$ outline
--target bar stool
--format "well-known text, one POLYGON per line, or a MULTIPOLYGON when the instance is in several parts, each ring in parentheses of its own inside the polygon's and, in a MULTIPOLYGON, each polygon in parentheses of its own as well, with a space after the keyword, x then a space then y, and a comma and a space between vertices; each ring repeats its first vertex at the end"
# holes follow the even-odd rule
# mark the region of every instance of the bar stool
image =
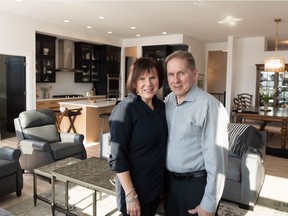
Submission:
POLYGON ((104 150, 103 139, 103 133, 105 121, 108 120, 111 114, 112 113, 101 113, 100 115, 99 113, 99 118, 103 119, 102 120, 100 134, 100 141, 99 139, 100 147, 100 158, 106 158, 105 152, 108 153, 107 150, 108 152, 107 146, 106 145, 104 150))
POLYGON ((64 112, 61 108, 59 109, 53 109, 54 112, 56 117, 56 125, 58 129, 59 133, 60 131, 60 125, 63 119, 63 117, 68 117, 70 125, 67 131, 68 132, 70 132, 72 129, 74 133, 78 133, 77 132, 74 125, 76 118, 79 115, 81 115, 81 112, 82 108, 78 108, 70 109, 65 108, 64 112))
MULTIPOLYGON (((104 155, 105 151, 107 153, 108 149, 105 148, 109 148, 109 146, 105 146, 104 148, 103 143, 103 133, 105 121, 108 120, 111 114, 110 112, 106 112, 108 113, 103 113, 99 114, 99 118, 103 119, 102 120, 100 134, 100 141, 99 139, 100 147, 100 158, 106 158, 106 155, 104 155)), ((116 100, 115 106, 116 105, 122 100, 116 100)))

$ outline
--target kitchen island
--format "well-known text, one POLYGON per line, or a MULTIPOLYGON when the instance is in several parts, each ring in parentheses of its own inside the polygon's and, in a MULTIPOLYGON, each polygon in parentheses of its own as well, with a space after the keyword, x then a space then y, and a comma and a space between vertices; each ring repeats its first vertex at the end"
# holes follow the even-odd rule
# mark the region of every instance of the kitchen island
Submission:
MULTIPOLYGON (((68 109, 75 109, 82 108, 81 114, 76 117, 74 124, 76 130, 78 134, 83 134, 85 138, 83 142, 87 145, 88 143, 99 142, 102 123, 102 119, 98 116, 102 113, 107 113, 111 112, 116 103, 116 99, 99 99, 93 102, 87 99, 85 100, 70 101, 66 101, 59 102, 60 107, 64 107, 68 109)), ((69 129, 70 123, 68 117, 64 117, 61 122, 60 127, 61 131, 65 132, 69 129)), ((109 131, 109 127, 107 119, 104 121, 103 133, 109 131)))

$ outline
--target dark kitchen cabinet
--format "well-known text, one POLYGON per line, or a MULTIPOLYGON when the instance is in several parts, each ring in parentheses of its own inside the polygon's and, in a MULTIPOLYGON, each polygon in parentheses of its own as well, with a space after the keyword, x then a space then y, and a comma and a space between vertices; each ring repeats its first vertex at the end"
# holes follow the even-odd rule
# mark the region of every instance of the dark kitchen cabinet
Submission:
MULTIPOLYGON (((75 42, 75 68, 81 72, 75 72, 75 82, 80 82, 93 83, 94 86, 98 95, 107 95, 108 90, 107 89, 107 75, 115 74, 119 76, 120 72, 120 57, 121 59, 120 52, 122 48, 108 45, 98 45, 89 43, 81 42, 75 42)), ((113 88, 119 89, 120 86, 114 86, 115 84, 113 81, 113 88)))
MULTIPOLYGON (((143 46, 142 49, 142 56, 145 57, 151 58, 155 60, 161 64, 163 64, 164 61, 167 56, 173 52, 177 50, 183 50, 187 51, 188 50, 188 46, 186 45, 157 45, 153 46, 143 46)), ((160 89, 159 92, 160 91, 158 95, 159 98, 164 99, 165 96, 171 92, 171 91, 168 85, 167 80, 166 74, 165 73, 163 84, 163 88, 160 89)))
POLYGON ((48 36, 49 35, 36 34, 36 82, 43 82, 47 83, 56 81, 55 76, 55 47, 56 37, 48 36))
POLYGON ((119 83, 120 75, 120 65, 121 53, 121 49, 122 48, 109 45, 101 45, 100 48, 100 82, 95 84, 95 86, 97 94, 100 94, 107 95, 107 97, 118 97, 120 92, 120 87, 119 83), (113 89, 113 93, 111 95, 111 93, 112 88, 113 89))
POLYGON ((80 71, 76 72, 75 73, 75 82, 88 82, 86 83, 99 82, 100 80, 100 50, 98 45, 91 44, 82 42, 76 42, 74 43, 75 47, 75 68, 80 71))

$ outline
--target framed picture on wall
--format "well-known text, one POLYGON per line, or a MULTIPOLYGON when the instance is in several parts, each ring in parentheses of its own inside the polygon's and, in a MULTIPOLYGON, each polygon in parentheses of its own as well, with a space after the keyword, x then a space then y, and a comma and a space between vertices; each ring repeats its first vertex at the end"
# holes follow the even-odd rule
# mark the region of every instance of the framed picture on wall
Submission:
POLYGON ((204 75, 205 74, 198 74, 197 86, 201 89, 204 90, 205 89, 205 85, 204 80, 205 82, 204 75))

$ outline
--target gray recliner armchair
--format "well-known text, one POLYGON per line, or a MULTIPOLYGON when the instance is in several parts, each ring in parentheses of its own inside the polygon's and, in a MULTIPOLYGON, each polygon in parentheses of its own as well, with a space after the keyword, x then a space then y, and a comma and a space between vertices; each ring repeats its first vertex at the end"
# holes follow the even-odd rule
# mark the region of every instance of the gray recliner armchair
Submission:
POLYGON ((27 170, 31 172, 36 168, 65 158, 72 157, 83 159, 87 158, 86 150, 83 143, 84 137, 82 134, 69 133, 63 132, 59 133, 56 126, 56 118, 53 110, 45 109, 41 110, 29 110, 20 113, 18 118, 14 119, 15 130, 18 141, 18 147, 21 151, 20 163, 23 170, 27 170))
MULTIPOLYGON (((223 194, 222 199, 238 203, 239 207, 253 211, 263 184, 264 183, 265 173, 264 159, 266 147, 267 138, 266 132, 260 131, 249 125, 245 132, 241 132, 241 136, 234 140, 235 144, 234 148, 229 150, 228 165, 228 170, 226 176, 226 180, 223 194)), ((229 127, 228 125, 229 139, 232 132, 241 130, 241 128, 236 128, 244 124, 230 124, 234 128, 229 131, 229 127)))
POLYGON ((18 149, 14 149, 9 147, 3 146, 4 147, 0 147, 0 196, 12 193, 12 192, 16 192, 17 196, 21 196, 21 192, 23 188, 23 176, 21 167, 19 162, 19 158, 22 152, 18 149))

